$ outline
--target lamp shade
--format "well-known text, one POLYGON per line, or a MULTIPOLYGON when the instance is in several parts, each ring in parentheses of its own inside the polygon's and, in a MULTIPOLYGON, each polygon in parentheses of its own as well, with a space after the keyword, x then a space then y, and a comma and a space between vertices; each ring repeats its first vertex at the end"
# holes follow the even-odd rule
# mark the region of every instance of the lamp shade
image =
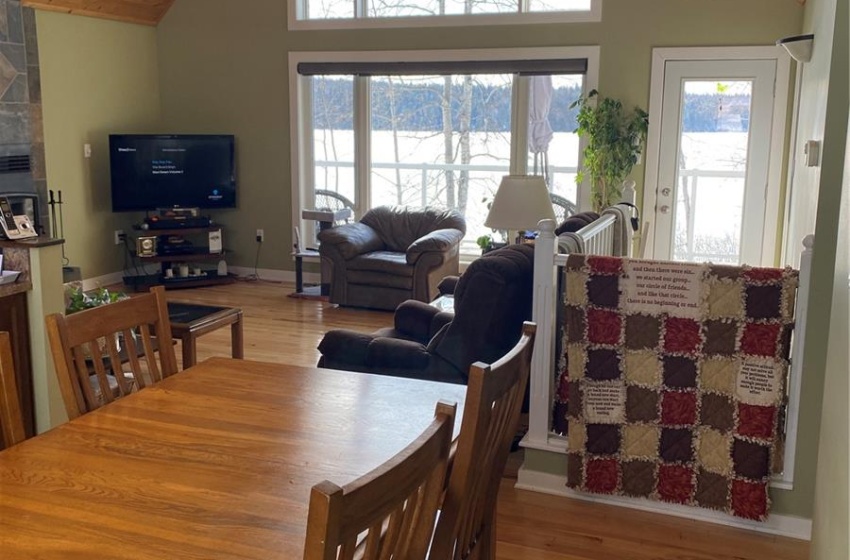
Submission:
POLYGON ((511 175, 503 177, 485 222, 486 227, 505 230, 533 230, 537 229, 538 222, 543 219, 555 219, 555 215, 546 184, 541 176, 517 176, 511 175))

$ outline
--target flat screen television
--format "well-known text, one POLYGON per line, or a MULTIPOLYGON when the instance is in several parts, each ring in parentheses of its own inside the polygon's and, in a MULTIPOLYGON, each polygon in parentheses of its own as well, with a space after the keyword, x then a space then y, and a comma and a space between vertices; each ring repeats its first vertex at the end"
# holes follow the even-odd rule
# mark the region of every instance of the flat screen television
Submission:
POLYGON ((236 206, 235 154, 234 135, 141 135, 114 134, 109 136, 112 207, 113 211, 146 211, 160 208, 193 207, 210 209, 219 208, 232 208, 236 206))

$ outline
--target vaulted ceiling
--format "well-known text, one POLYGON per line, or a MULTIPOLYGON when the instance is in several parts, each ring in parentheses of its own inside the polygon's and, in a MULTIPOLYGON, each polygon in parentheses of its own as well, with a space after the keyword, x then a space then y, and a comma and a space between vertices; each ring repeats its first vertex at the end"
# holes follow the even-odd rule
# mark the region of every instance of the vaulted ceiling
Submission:
POLYGON ((22 5, 35 8, 87 16, 98 17, 148 25, 157 25, 175 0, 22 0, 22 5))

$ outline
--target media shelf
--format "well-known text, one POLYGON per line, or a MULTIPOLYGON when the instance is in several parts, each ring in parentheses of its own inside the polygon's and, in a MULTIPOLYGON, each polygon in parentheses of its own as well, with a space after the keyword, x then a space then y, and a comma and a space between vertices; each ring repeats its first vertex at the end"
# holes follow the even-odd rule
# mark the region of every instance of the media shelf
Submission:
POLYGON ((143 265, 147 263, 160 263, 160 273, 156 274, 125 277, 125 284, 137 290, 145 290, 157 285, 162 285, 167 289, 190 288, 230 283, 235 280, 235 276, 230 274, 218 275, 218 262, 224 260, 227 252, 223 248, 223 229, 219 224, 201 227, 155 228, 144 229, 140 226, 133 226, 138 236, 136 243, 136 251, 130 251, 134 258, 143 265), (143 246, 143 241, 150 237, 151 245, 143 246), (180 276, 181 265, 188 265, 181 271, 187 275, 180 276), (210 252, 211 245, 218 252, 210 252), (210 263, 204 267, 199 264, 204 262, 210 263), (200 269, 199 275, 192 273, 200 269), (189 267, 190 262, 196 265, 189 267))

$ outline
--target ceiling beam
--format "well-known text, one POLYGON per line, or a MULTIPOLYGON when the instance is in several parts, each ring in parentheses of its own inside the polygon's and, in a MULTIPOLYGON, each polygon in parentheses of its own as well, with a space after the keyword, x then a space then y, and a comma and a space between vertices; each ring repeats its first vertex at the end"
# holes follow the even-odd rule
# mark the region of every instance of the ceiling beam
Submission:
POLYGON ((153 26, 157 25, 167 12, 175 0, 22 0, 23 6, 39 9, 92 17, 102 18, 153 26))

